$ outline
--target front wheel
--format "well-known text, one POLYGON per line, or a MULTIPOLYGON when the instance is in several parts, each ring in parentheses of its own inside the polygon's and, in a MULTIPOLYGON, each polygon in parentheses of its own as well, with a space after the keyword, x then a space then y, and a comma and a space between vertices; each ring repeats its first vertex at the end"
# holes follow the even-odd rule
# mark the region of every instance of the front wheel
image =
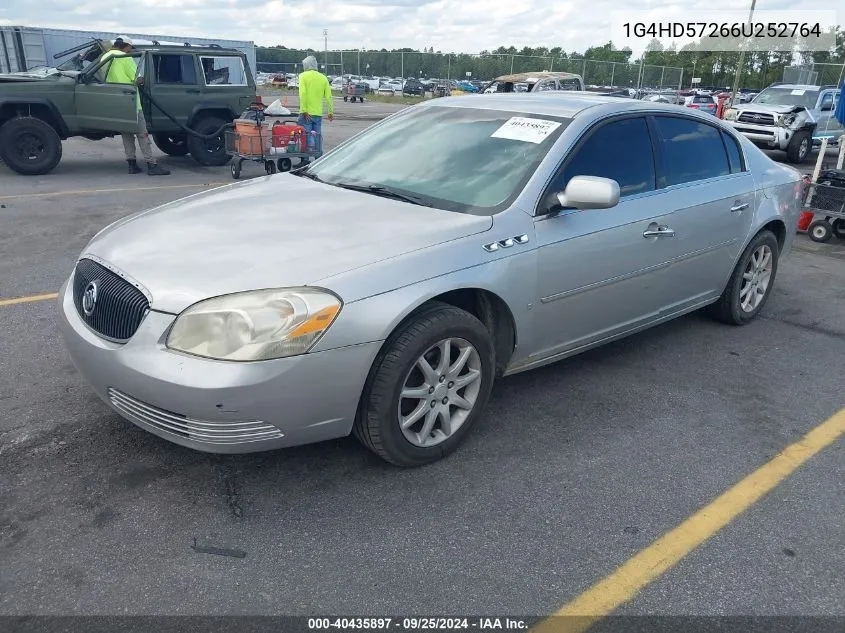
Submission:
POLYGON ((395 465, 406 467, 419 466, 439 460, 457 448, 475 422, 480 417, 489 397, 493 382, 495 357, 490 332, 476 317, 456 307, 441 303, 434 303, 406 322, 389 338, 373 365, 365 386, 360 408, 353 427, 356 438, 383 459, 395 465))
POLYGON ((810 133, 806 131, 802 131, 795 134, 790 141, 786 151, 788 162, 797 164, 805 161, 809 155, 812 147, 812 137, 810 133))
POLYGON ((233 179, 239 179, 241 175, 242 167, 242 159, 233 159, 230 166, 233 179))
POLYGON ((776 236, 768 230, 763 230, 755 237, 744 251, 737 264, 725 289, 717 302, 708 306, 708 312, 716 319, 729 324, 744 325, 751 321, 761 310, 771 293, 778 266, 779 246, 776 236))
MULTIPOLYGON (((211 139, 203 139, 189 133, 187 143, 191 155, 198 164, 205 166, 224 166, 229 158, 226 151, 223 131, 211 139)), ((203 136, 212 134, 226 125, 227 121, 217 116, 205 116, 194 125, 194 131, 203 136)))
POLYGON ((161 151, 170 156, 179 157, 188 155, 188 146, 185 134, 154 134, 153 139, 156 145, 161 151))

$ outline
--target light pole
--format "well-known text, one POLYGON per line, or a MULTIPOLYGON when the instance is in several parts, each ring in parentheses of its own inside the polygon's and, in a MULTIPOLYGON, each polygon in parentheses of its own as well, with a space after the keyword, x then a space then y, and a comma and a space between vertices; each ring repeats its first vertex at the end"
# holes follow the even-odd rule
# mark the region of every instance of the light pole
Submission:
POLYGON ((328 38, 328 30, 324 29, 323 31, 325 51, 325 59, 326 73, 328 74, 329 70, 328 51, 327 36, 328 38))
MULTIPOLYGON (((743 47, 740 52, 739 60, 735 76, 730 102, 732 108, 735 103, 736 94, 738 90, 740 78, 745 56, 745 47, 743 47)), ((750 26, 756 4, 756 0, 752 0, 748 21, 750 26)))

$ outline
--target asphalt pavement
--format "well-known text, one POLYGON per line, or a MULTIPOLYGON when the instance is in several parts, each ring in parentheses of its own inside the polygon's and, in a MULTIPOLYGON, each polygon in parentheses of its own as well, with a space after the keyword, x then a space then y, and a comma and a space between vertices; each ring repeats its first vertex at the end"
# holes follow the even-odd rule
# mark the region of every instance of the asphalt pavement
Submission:
MULTIPOLYGON (((174 174, 166 178, 126 175, 120 142, 71 140, 59 169, 47 176, 25 179, 0 167, 0 513, 0 615, 65 614, 347 614, 352 615, 549 614, 845 406, 842 378, 845 373, 845 241, 818 245, 799 235, 794 253, 782 263, 771 299, 759 319, 743 328, 720 325, 697 313, 554 365, 498 381, 485 418, 453 456, 423 469, 402 470, 386 465, 350 438, 276 452, 241 456, 212 456, 172 445, 125 422, 98 400, 74 369, 57 332, 54 300, 3 305, 1 300, 55 292, 71 270, 77 253, 99 228, 129 213, 232 181, 228 168, 201 168, 189 158, 162 158, 174 174), (244 557, 197 552, 194 544, 240 551, 244 557)), ((836 442, 618 611, 627 614, 845 615, 845 533, 841 516, 845 501, 845 446, 836 442)), ((324 126, 327 148, 369 125, 367 119, 341 116, 324 126)), ((249 165, 244 176, 264 174, 259 165, 249 165)))

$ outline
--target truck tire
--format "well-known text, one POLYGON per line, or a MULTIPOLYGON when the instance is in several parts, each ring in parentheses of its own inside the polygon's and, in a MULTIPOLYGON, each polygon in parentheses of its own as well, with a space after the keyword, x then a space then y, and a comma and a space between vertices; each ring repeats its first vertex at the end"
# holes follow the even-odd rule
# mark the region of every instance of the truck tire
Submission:
MULTIPOLYGON (((187 144, 189 152, 196 162, 204 166, 220 166, 225 165, 229 157, 226 152, 224 136, 222 131, 219 136, 211 140, 205 140, 189 134, 187 138, 187 144)), ((200 118, 192 127, 198 133, 204 135, 211 134, 225 125, 227 121, 217 116, 207 115, 200 118)))
POLYGON ((49 124, 35 117, 16 117, 6 122, 0 129, 0 157, 9 168, 22 175, 41 175, 49 173, 59 164, 62 156, 62 146, 60 137, 49 124))
POLYGON ((805 162, 811 152, 812 146, 812 137, 810 132, 805 130, 798 132, 792 137, 786 150, 788 163, 799 164, 805 162))
POLYGON ((161 151, 170 156, 180 157, 188 154, 188 148, 186 134, 171 134, 159 133, 153 135, 153 139, 156 145, 161 151))

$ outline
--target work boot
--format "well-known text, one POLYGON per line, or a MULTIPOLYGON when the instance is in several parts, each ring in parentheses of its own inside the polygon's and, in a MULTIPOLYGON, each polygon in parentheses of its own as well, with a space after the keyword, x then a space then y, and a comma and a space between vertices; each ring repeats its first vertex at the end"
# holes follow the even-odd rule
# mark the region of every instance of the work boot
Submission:
POLYGON ((142 173, 143 170, 139 167, 135 159, 127 159, 128 167, 128 174, 135 174, 142 173))
POLYGON ((148 175, 152 176, 163 175, 170 175, 170 171, 163 168, 154 163, 147 163, 148 169, 148 175))

